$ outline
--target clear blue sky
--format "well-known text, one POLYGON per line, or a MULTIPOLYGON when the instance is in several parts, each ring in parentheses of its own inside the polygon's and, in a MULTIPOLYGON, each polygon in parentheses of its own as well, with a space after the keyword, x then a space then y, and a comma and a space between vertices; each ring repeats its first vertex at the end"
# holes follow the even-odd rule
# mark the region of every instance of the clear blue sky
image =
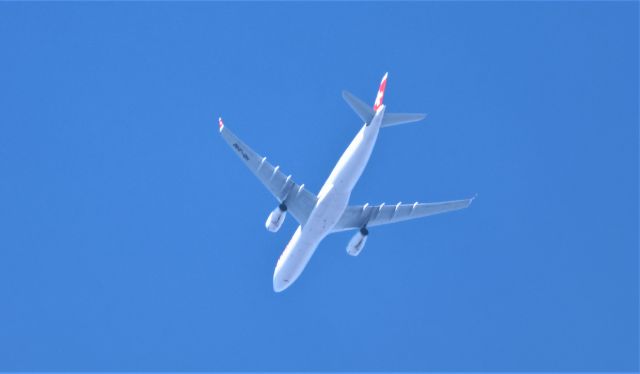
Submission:
POLYGON ((621 371, 638 369, 638 2, 430 3, 351 3, 347 4, 109 3, 0 3, 0 324, 0 370, 428 370, 621 371), (383 130, 369 165, 352 196, 353 203, 433 201, 479 196, 469 210, 371 230, 367 246, 357 259, 345 254, 349 232, 331 236, 322 243, 302 277, 282 295, 272 292, 273 266, 296 226, 290 219, 276 236, 263 229, 266 216, 277 204, 217 134, 217 115, 244 140, 313 190, 318 189, 361 124, 339 95, 346 88, 372 103, 380 77, 390 71, 385 101, 391 111, 427 111, 427 122, 383 130))

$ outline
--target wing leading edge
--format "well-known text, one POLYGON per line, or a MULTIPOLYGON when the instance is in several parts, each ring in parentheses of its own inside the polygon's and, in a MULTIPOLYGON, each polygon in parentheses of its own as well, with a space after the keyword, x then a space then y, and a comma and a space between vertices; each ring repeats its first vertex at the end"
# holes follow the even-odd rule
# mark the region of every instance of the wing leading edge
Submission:
POLYGON ((413 219, 447 212, 467 208, 476 197, 468 199, 458 200, 434 203, 422 203, 386 205, 384 204, 372 206, 368 204, 348 207, 334 228, 334 231, 341 231, 361 228, 365 226, 369 227, 399 222, 413 219))
POLYGON ((301 225, 305 224, 317 201, 317 197, 311 192, 305 189, 303 184, 300 185, 294 182, 290 174, 288 176, 281 172, 279 166, 274 166, 244 143, 223 124, 222 119, 219 119, 220 132, 222 136, 244 163, 251 171, 265 186, 280 203, 284 203, 287 207, 287 209, 301 225))

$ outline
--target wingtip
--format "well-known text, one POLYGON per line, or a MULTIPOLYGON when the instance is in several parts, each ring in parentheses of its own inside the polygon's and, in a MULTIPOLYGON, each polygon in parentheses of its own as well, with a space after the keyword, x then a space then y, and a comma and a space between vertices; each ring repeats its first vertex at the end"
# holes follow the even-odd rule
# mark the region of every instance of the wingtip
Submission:
POLYGON ((469 204, 471 204, 477 197, 478 195, 477 192, 474 196, 469 199, 469 204))

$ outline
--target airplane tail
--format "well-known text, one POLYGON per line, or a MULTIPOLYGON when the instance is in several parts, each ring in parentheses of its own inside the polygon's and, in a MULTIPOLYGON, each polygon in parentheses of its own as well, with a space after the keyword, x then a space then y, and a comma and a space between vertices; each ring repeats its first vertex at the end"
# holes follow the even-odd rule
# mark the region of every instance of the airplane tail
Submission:
POLYGON ((378 110, 380 106, 382 106, 384 94, 386 88, 386 84, 388 75, 388 71, 383 77, 381 81, 377 95, 374 103, 373 110, 376 111, 378 110))
MULTIPOLYGON (((343 91, 342 95, 344 99, 362 120, 366 123, 370 123, 379 107, 382 106, 388 73, 386 73, 382 79, 373 108, 368 105, 354 95, 347 91, 343 91)), ((425 118, 427 114, 417 113, 385 113, 380 127, 386 127, 419 121, 425 118)))

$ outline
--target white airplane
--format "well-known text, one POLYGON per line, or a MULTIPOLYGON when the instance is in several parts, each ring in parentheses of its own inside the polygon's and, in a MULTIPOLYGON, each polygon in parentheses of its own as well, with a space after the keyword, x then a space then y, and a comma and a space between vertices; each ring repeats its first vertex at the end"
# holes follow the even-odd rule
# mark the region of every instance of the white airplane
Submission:
POLYGON ((219 130, 222 136, 247 166, 277 199, 280 204, 269 214, 265 226, 270 232, 278 232, 284 220, 288 210, 300 224, 278 260, 273 277, 273 288, 275 292, 281 292, 290 286, 300 275, 323 238, 334 232, 354 229, 358 230, 348 244, 347 253, 352 256, 357 256, 364 247, 368 234, 368 227, 383 225, 465 208, 469 206, 474 198, 436 203, 422 203, 386 205, 348 205, 351 193, 367 164, 377 139, 380 128, 418 121, 425 118, 425 114, 395 113, 385 113, 383 102, 388 73, 383 77, 372 109, 349 92, 343 91, 342 96, 364 122, 363 126, 357 134, 339 160, 317 196, 292 180, 291 175, 286 175, 280 171, 280 167, 271 165, 265 157, 260 156, 244 143, 223 124, 222 118, 219 118, 219 130))

